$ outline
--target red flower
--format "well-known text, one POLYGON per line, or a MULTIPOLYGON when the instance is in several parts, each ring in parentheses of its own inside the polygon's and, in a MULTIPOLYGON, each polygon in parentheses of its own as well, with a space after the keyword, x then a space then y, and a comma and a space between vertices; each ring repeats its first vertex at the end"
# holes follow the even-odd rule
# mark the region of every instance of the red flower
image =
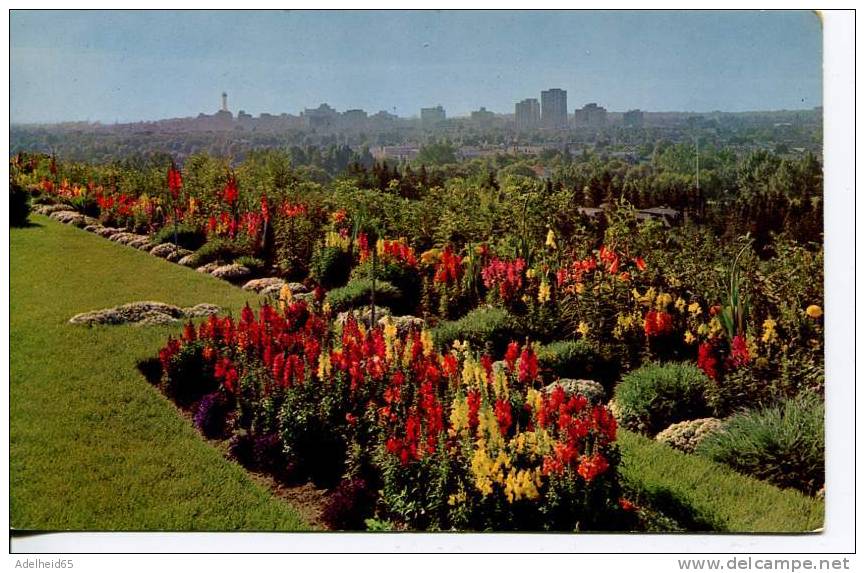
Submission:
POLYGON ((637 257, 633 260, 637 268, 641 271, 645 271, 646 267, 646 263, 642 257, 637 257))
POLYGON ((229 175, 226 183, 222 193, 222 199, 229 205, 233 205, 237 201, 239 193, 238 192, 236 177, 233 175, 229 175))
POLYGON ((734 367, 740 367, 749 363, 750 361, 750 356, 745 339, 742 335, 738 335, 733 338, 731 345, 731 361, 734 367))
POLYGON ((513 371, 515 368, 517 359, 520 353, 520 346, 517 342, 513 341, 509 344, 504 358, 509 370, 513 371))
POLYGON ((647 337, 667 335, 671 333, 673 329, 672 319, 671 315, 664 311, 658 311, 652 310, 647 313, 644 322, 644 330, 647 337))
POLYGON ((717 380, 719 374, 718 369, 718 360, 714 352, 714 345, 710 342, 704 342, 699 346, 698 353, 698 358, 697 365, 711 380, 717 380))
POLYGON ((264 221, 268 223, 270 219, 270 211, 268 201, 266 195, 262 195, 261 200, 261 214, 264 221))
POLYGON ((632 512, 637 510, 639 508, 635 504, 625 498, 620 498, 618 502, 621 509, 627 512, 632 512))
POLYGON ((181 172, 177 168, 174 162, 172 161, 169 167, 167 175, 167 185, 174 199, 176 200, 183 185, 181 172))
POLYGON ((536 355, 532 350, 530 345, 527 345, 521 355, 519 365, 519 381, 524 384, 530 383, 536 379, 538 375, 538 360, 536 355))
POLYGON ((609 464, 605 457, 600 452, 596 452, 591 456, 582 456, 578 470, 579 475, 583 477, 586 482, 590 482, 596 477, 604 472, 609 468, 609 464))
POLYGON ((512 423, 512 413, 510 404, 507 400, 498 399, 495 403, 495 415, 499 425, 499 429, 502 435, 506 436, 509 429, 512 423))

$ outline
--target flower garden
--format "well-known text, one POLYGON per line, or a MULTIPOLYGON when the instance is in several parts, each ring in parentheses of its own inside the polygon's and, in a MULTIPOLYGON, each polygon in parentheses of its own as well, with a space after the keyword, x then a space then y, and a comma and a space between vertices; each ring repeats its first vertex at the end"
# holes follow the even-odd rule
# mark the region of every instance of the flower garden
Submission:
POLYGON ((645 217, 623 196, 607 205, 603 219, 592 219, 575 210, 572 190, 514 176, 491 182, 468 174, 413 175, 417 191, 405 192, 395 178, 383 189, 367 184, 359 172, 324 185, 301 178, 276 154, 262 152, 233 166, 207 155, 137 166, 77 164, 39 155, 13 157, 11 192, 36 212, 245 288, 256 295, 239 313, 221 312, 194 319, 166 320, 175 330, 140 368, 208 440, 225 445, 228 458, 281 484, 314 483, 327 490, 320 521, 336 530, 515 531, 662 531, 699 529, 682 511, 637 488, 620 440, 638 433, 698 464, 709 463, 819 503, 824 490, 823 246, 782 228, 721 235, 714 228, 729 205, 675 227, 645 217))

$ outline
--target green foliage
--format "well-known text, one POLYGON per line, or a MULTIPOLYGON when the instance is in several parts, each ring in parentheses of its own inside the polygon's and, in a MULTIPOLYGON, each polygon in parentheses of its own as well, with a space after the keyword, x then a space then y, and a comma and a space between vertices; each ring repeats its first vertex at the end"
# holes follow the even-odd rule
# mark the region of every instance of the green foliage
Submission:
POLYGON ((289 278, 303 278, 308 274, 310 262, 319 234, 320 224, 309 216, 299 215, 292 217, 284 217, 276 220, 273 228, 275 241, 274 254, 276 263, 285 275, 289 278))
POLYGON ((234 263, 248 268, 254 274, 260 274, 265 271, 267 268, 266 262, 259 258, 247 255, 243 255, 235 259, 234 263))
POLYGON ((588 341, 582 340, 567 340, 557 341, 538 347, 536 351, 539 365, 542 371, 548 372, 558 378, 584 378, 608 381, 613 370, 609 361, 601 357, 588 341))
POLYGON ((10 177, 10 225, 14 227, 20 227, 25 226, 29 223, 30 207, 30 197, 28 191, 10 177))
MULTIPOLYGON (((202 247, 208 239, 205 234, 197 225, 186 223, 182 223, 177 226, 177 230, 176 243, 179 247, 194 251, 202 247)), ((175 229, 173 225, 169 225, 162 228, 154 234, 152 241, 154 244, 175 243, 175 229)))
POLYGON ((203 343, 196 342, 185 346, 171 358, 166 369, 162 374, 161 387, 166 394, 176 400, 179 404, 187 406, 199 399, 204 395, 217 389, 218 385, 214 377, 212 364, 202 359, 203 343))
POLYGON ((336 387, 328 389, 322 384, 302 384, 294 386, 286 392, 285 399, 279 412, 279 435, 289 460, 299 465, 303 471, 318 481, 329 483, 337 480, 344 470, 344 462, 346 455, 346 443, 341 430, 346 424, 345 415, 348 410, 348 385, 340 379, 336 379, 332 382, 336 387))
POLYGON ((501 355, 511 341, 523 339, 526 335, 519 326, 515 318, 504 309, 493 307, 481 307, 473 310, 459 320, 444 321, 432 330, 433 341, 440 347, 450 346, 454 341, 468 341, 475 349, 486 349, 497 355, 501 355))
POLYGON ((337 247, 319 247, 314 251, 310 265, 310 277, 326 289, 331 289, 344 286, 347 282, 351 272, 352 254, 337 247))
POLYGON ((200 265, 204 265, 211 262, 217 262, 225 264, 229 263, 242 256, 251 255, 251 250, 247 247, 235 241, 222 238, 212 238, 195 252, 196 264, 200 265))
POLYGON ((701 370, 692 364, 682 363, 669 363, 665 364, 653 363, 639 368, 624 375, 615 389, 615 401, 620 411, 618 418, 625 427, 652 436, 675 422, 705 417, 711 413, 706 402, 705 393, 710 381, 701 370))
MULTIPOLYGON (((383 264, 378 260, 375 273, 377 283, 381 281, 393 285, 401 294, 401 301, 395 301, 391 309, 398 314, 414 314, 418 306, 421 297, 422 279, 417 269, 405 265, 394 263, 383 264)), ((351 273, 352 280, 367 279, 371 276, 372 264, 370 259, 354 268, 351 273)), ((375 299, 378 301, 378 291, 375 299)))
POLYGON ((444 141, 440 142, 432 142, 421 147, 415 160, 417 164, 436 165, 442 165, 456 163, 456 148, 449 142, 444 141))
MULTIPOLYGON (((338 312, 369 305, 372 288, 372 280, 365 278, 360 278, 349 281, 344 287, 335 288, 327 292, 325 299, 331 306, 334 311, 338 312)), ((376 281, 375 288, 375 305, 391 308, 402 304, 402 293, 394 286, 384 281, 376 281)))
POLYGON ((723 430, 707 437, 698 447, 697 452, 718 462, 726 464, 742 473, 766 480, 782 488, 792 487, 812 495, 822 487, 825 478, 824 467, 825 445, 824 416, 824 405, 821 398, 812 394, 804 394, 767 409, 737 413, 725 423, 723 430))

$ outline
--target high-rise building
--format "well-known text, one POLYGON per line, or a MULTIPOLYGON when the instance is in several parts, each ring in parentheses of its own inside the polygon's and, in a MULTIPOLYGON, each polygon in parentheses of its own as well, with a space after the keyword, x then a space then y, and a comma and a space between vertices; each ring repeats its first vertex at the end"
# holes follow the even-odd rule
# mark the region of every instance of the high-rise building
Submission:
POLYGON ((575 123, 575 127, 583 127, 600 128, 605 126, 607 121, 607 110, 596 103, 589 103, 574 112, 575 123))
POLYGON ((516 103, 515 108, 515 121, 516 129, 522 131, 537 129, 540 124, 540 105, 537 99, 533 98, 529 98, 516 103))
POLYGON ((302 115, 305 125, 310 128, 330 128, 335 124, 340 114, 326 103, 323 103, 317 108, 312 109, 308 108, 303 111, 302 115))
POLYGON ((484 107, 482 107, 478 110, 472 111, 470 116, 473 123, 479 127, 483 128, 487 128, 491 127, 495 118, 495 113, 488 110, 484 107))
POLYGON ((443 123, 446 119, 446 114, 444 108, 440 105, 433 108, 422 108, 420 116, 422 123, 425 127, 432 127, 443 123))
POLYGON ((567 96, 566 90, 555 88, 541 92, 541 119, 543 127, 550 129, 567 129, 568 125, 567 96))
POLYGON ((636 127, 642 127, 644 123, 644 113, 638 109, 628 111, 623 114, 623 122, 625 126, 636 127))

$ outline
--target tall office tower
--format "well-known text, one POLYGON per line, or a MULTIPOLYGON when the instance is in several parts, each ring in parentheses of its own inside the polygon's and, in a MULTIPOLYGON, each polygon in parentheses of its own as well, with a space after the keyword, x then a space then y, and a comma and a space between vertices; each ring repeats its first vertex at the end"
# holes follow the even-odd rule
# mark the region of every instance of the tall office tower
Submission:
POLYGON ((541 120, 543 127, 551 129, 568 129, 567 95, 565 90, 555 88, 541 92, 541 120))
POLYGON ((537 129, 540 123, 540 105, 537 99, 533 98, 529 98, 516 103, 515 108, 515 117, 516 129, 522 131, 537 129))
POLYGON ((228 111, 227 102, 227 93, 223 91, 222 96, 222 104, 221 111, 228 111))

